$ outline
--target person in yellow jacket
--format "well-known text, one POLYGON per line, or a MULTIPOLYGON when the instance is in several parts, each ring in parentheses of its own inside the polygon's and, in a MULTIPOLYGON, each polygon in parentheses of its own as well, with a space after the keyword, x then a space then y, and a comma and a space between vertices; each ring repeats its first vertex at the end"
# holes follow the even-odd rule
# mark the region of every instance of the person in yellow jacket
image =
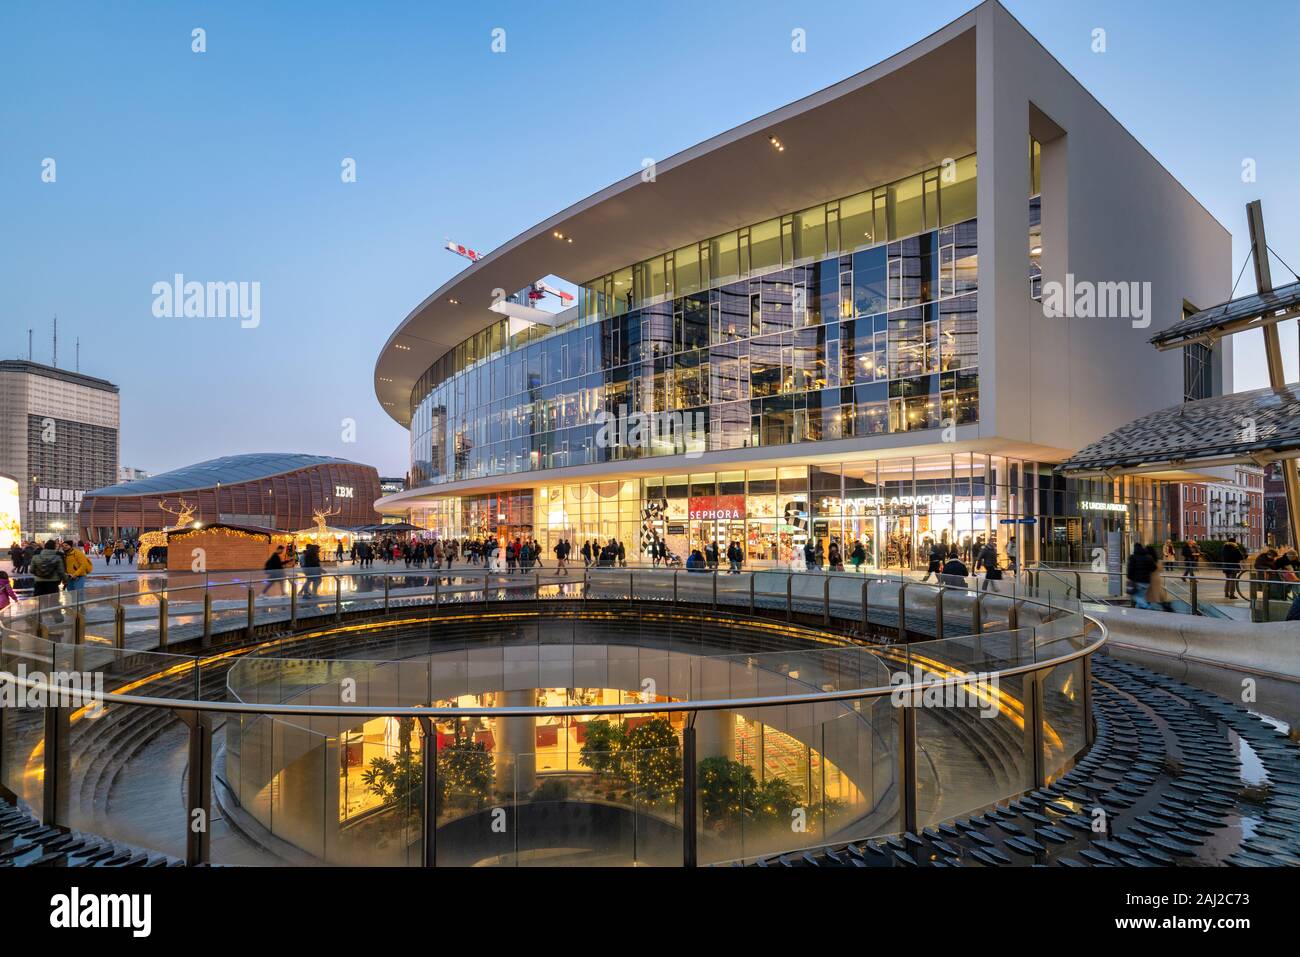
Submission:
POLYGON ((93 569, 90 561, 82 550, 72 543, 64 543, 63 553, 67 578, 65 585, 66 589, 70 591, 83 589, 87 576, 93 569))

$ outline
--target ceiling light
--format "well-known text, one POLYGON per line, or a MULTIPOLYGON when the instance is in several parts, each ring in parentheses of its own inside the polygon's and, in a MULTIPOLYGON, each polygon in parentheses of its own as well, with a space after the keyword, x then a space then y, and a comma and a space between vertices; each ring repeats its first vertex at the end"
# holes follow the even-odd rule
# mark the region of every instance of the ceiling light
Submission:
POLYGON ((454 298, 449 298, 449 300, 448 300, 450 304, 455 305, 459 304, 459 300, 454 298))

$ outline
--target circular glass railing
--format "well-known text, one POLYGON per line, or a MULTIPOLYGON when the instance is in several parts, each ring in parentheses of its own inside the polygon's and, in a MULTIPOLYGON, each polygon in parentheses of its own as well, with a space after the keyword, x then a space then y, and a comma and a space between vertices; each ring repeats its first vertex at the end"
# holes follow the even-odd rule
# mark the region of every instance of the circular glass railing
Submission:
POLYGON ((199 581, 157 581, 9 611, 3 618, 0 668, 19 702, 2 711, 0 782, 44 819, 199 863, 460 864, 710 864, 922 828, 1040 787, 1068 769, 1089 742, 1088 656, 1104 641, 1104 628, 1069 599, 1009 581, 996 590, 880 576, 765 571, 735 575, 642 569, 594 569, 569 576, 483 572, 328 574, 316 579, 227 575, 199 581), (167 806, 168 768, 192 770, 182 802, 167 806), (495 640, 462 640, 468 627, 498 630, 495 640))

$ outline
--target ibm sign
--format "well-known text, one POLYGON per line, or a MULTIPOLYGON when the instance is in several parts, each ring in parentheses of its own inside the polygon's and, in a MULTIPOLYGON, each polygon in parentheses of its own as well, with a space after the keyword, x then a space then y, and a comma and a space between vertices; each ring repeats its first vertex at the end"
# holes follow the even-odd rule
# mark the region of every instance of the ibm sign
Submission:
POLYGON ((344 486, 336 485, 334 488, 335 497, 340 498, 345 498, 350 499, 354 497, 354 488, 350 486, 344 486))

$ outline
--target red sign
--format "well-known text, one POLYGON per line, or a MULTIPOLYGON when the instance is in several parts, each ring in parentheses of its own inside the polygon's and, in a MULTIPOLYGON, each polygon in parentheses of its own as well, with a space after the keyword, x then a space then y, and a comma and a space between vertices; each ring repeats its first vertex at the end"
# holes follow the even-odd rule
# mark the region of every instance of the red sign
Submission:
POLYGON ((689 498, 689 518, 693 520, 716 520, 743 519, 745 515, 745 495, 724 495, 722 496, 698 496, 689 498))

